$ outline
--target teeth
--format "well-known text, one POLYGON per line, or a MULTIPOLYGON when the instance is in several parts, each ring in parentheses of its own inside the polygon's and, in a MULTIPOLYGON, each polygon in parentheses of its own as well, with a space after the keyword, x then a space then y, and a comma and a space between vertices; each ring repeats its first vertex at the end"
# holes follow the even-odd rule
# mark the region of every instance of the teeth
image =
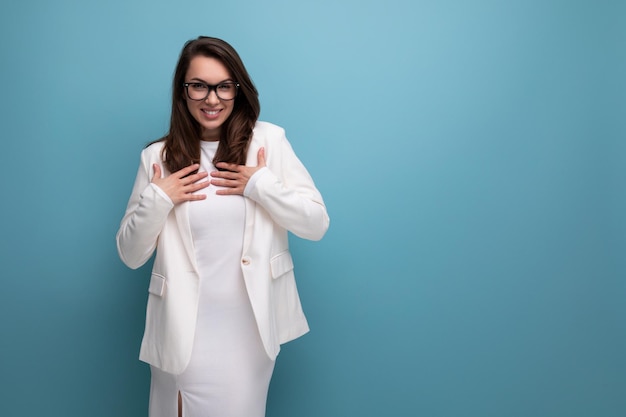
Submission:
POLYGON ((219 111, 218 110, 214 111, 202 110, 209 115, 215 115, 219 113, 219 111))

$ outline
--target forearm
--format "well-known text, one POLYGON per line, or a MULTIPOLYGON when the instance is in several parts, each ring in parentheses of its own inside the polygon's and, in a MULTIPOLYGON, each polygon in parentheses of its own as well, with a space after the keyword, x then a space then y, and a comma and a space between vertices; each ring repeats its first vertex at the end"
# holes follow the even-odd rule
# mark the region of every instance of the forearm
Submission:
POLYGON ((117 234, 117 245, 119 256, 126 265, 134 269, 140 267, 150 258, 156 247, 159 236, 169 213, 173 206, 172 200, 167 199, 152 185, 148 184, 140 195, 132 197, 117 234))
POLYGON ((291 187, 287 187, 280 179, 266 168, 259 173, 252 186, 246 189, 245 196, 253 200, 264 208, 277 224, 302 238, 313 240, 318 240, 322 238, 329 226, 329 218, 322 198, 312 182, 308 180, 308 174, 305 176, 301 175, 301 181, 291 187))

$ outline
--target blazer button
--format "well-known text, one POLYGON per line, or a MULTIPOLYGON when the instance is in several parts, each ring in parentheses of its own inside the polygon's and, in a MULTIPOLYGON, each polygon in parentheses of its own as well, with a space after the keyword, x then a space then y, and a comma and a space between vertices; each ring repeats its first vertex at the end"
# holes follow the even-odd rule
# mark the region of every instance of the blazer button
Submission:
POLYGON ((243 258, 242 260, 242 264, 247 266, 248 265, 250 264, 250 259, 248 258, 243 258))

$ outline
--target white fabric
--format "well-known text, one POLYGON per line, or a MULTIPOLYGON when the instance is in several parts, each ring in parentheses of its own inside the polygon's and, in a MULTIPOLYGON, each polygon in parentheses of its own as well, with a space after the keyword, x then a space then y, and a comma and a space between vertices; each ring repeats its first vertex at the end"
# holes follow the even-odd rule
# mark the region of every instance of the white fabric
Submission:
MULTIPOLYGON (((264 417, 268 387, 275 363, 267 356, 260 338, 249 299, 247 295, 240 264, 243 241, 245 210, 244 197, 216 195, 215 191, 221 187, 212 185, 198 192, 207 195, 205 200, 195 201, 189 205, 189 216, 196 258, 200 279, 200 294, 194 342, 190 362, 182 374, 174 375, 152 367, 152 376, 149 417, 171 417, 176 415, 177 399, 180 391, 183 405, 183 417, 221 416, 236 417, 264 417)), ((202 142, 201 170, 210 172, 216 169, 211 162, 218 147, 218 142, 202 142)))
MULTIPOLYGON (((258 166, 257 153, 261 147, 265 148, 267 167, 259 175, 253 188, 245 187, 245 222, 242 254, 240 259, 245 285, 265 351, 271 360, 278 355, 281 344, 303 335, 309 328, 300 303, 296 285, 293 263, 289 249, 288 231, 302 238, 314 240, 322 239, 329 225, 329 218, 322 198, 307 170, 295 154, 281 127, 265 122, 257 122, 248 148, 246 166, 258 166)), ((186 367, 191 359, 200 295, 199 275, 193 243, 188 210, 193 201, 175 205, 161 196, 150 183, 154 173, 153 164, 160 165, 164 176, 169 175, 162 161, 163 141, 151 145, 142 151, 140 163, 131 195, 116 238, 120 258, 129 267, 138 268, 154 257, 146 314, 146 324, 140 352, 140 359, 164 371, 179 375, 186 367)))

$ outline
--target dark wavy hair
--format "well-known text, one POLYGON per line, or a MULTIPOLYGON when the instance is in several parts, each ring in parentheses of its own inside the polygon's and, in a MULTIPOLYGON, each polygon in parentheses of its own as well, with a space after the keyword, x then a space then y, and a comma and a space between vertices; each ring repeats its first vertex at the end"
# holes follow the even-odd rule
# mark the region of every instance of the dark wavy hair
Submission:
POLYGON ((190 114, 186 104, 185 93, 183 85, 190 62, 195 56, 203 56, 217 59, 225 66, 235 81, 240 85, 232 113, 222 126, 220 141, 213 163, 227 162, 241 165, 245 164, 248 147, 254 126, 259 116, 260 108, 257 91, 239 55, 231 45, 218 38, 202 36, 184 43, 174 74, 172 89, 172 107, 169 133, 159 140, 165 142, 162 157, 166 168, 172 173, 192 164, 200 162, 200 154, 201 126, 190 114))

